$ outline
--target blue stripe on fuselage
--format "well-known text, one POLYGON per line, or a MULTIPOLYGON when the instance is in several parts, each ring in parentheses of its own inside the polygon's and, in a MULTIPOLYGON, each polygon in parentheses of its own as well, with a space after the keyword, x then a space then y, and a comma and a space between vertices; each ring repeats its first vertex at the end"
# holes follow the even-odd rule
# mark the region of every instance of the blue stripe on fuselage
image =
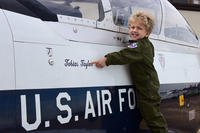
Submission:
POLYGON ((4 91, 0 91, 0 132, 13 133, 19 133, 28 131, 35 132, 46 132, 51 133, 55 132, 76 133, 106 133, 127 133, 136 132, 140 119, 139 113, 136 108, 135 94, 132 86, 120 86, 116 87, 94 87, 78 88, 44 89, 20 90, 4 91))

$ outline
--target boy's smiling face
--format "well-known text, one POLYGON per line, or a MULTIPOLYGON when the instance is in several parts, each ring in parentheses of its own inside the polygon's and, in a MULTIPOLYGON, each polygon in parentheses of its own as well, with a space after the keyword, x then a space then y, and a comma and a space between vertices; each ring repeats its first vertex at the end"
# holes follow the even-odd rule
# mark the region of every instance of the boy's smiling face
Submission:
POLYGON ((129 34, 132 40, 137 41, 139 39, 141 39, 145 37, 148 37, 149 34, 146 29, 143 22, 139 20, 132 20, 130 24, 129 25, 129 34))

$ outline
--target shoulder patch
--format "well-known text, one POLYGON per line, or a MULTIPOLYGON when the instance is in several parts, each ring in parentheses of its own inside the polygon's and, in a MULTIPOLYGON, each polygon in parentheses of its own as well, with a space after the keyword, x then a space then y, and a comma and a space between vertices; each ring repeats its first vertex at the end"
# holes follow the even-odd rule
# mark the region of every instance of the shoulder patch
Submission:
POLYGON ((127 46, 130 48, 137 48, 137 42, 133 42, 135 43, 131 43, 130 45, 127 46))

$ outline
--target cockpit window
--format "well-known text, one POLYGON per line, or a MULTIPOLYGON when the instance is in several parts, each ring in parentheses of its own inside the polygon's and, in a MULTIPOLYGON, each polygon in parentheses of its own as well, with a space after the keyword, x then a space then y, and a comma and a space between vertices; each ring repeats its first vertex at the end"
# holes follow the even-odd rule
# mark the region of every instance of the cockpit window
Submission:
POLYGON ((16 0, 1 0, 0 4, 0 8, 14 12, 22 14, 33 17, 39 18, 37 15, 25 6, 23 4, 16 0))
POLYGON ((155 16, 155 26, 153 30, 154 35, 155 34, 159 34, 160 32, 161 23, 162 15, 161 7, 160 2, 159 0, 127 0, 129 1, 123 0, 110 0, 112 9, 114 22, 116 25, 123 26, 127 27, 128 23, 128 19, 130 15, 131 14, 137 11, 144 10, 149 12, 155 16))
POLYGON ((198 44, 198 39, 196 35, 194 33, 186 21, 180 13, 167 1, 165 1, 166 3, 164 4, 167 12, 166 13, 165 24, 164 33, 166 37, 178 40, 184 41, 189 43, 198 44))
POLYGON ((101 0, 36 0, 42 4, 54 13, 57 14, 70 16, 84 18, 96 20, 100 20, 100 18, 104 18, 103 13, 100 12, 103 12, 103 8, 101 2, 101 0))

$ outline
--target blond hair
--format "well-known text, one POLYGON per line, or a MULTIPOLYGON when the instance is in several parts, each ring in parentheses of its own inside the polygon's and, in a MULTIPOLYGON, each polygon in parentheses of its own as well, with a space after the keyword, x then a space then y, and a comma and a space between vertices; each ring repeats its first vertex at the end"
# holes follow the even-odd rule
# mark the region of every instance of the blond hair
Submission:
POLYGON ((154 17, 150 14, 146 12, 142 11, 138 11, 138 12, 132 14, 129 18, 128 25, 132 25, 130 24, 134 21, 141 21, 143 23, 146 30, 149 34, 152 32, 154 25, 154 17))

